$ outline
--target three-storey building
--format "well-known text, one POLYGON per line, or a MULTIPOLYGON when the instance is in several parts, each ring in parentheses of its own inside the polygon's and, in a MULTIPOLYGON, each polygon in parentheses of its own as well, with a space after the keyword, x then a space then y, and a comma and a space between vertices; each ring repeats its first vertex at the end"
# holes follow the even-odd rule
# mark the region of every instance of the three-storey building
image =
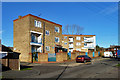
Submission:
POLYGON ((39 17, 29 14, 28 15, 21 17, 23 16, 19 16, 19 18, 13 21, 14 25, 14 36, 13 43, 14 51, 17 52, 21 53, 20 58, 21 62, 22 61, 28 62, 29 60, 29 53, 37 52, 42 53, 55 53, 55 47, 57 47, 57 45, 62 45, 62 25, 55 23, 39 17))

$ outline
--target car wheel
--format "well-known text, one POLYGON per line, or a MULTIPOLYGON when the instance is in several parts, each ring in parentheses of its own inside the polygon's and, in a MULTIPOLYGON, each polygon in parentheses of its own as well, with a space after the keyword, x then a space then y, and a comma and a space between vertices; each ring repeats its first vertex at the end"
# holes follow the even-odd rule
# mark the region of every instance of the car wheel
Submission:
POLYGON ((86 63, 86 60, 84 60, 84 63, 86 63))

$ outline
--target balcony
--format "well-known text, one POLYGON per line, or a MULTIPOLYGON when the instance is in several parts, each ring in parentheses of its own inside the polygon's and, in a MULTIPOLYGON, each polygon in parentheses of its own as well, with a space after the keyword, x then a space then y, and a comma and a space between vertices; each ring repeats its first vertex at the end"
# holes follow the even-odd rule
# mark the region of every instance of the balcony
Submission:
POLYGON ((69 43, 73 43, 73 38, 69 38, 69 43))
POLYGON ((93 43, 95 41, 91 40, 84 40, 85 43, 93 43))
POLYGON ((89 37, 89 38, 84 37, 84 42, 89 43, 93 43, 94 41, 93 37, 89 37))
POLYGON ((69 48, 73 48, 73 44, 69 44, 69 48))
POLYGON ((42 44, 42 42, 39 43, 35 42, 30 42, 30 46, 31 45, 41 46, 42 44))
POLYGON ((86 45, 88 46, 84 46, 84 48, 94 49, 94 45, 86 45))
POLYGON ((41 35, 39 32, 34 32, 36 31, 33 32, 32 30, 31 35, 31 40, 30 45, 39 46, 43 45, 42 44, 42 40, 41 35))

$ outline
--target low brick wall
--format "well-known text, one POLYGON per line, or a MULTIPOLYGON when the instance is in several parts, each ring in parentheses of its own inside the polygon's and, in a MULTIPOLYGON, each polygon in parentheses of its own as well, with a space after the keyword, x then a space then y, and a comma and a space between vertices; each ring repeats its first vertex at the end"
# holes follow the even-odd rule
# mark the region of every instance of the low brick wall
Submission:
POLYGON ((89 52, 88 55, 88 56, 92 58, 93 56, 93 52, 89 52))
POLYGON ((48 53, 38 53, 38 62, 48 62, 48 53))
POLYGON ((100 55, 103 56, 104 56, 104 51, 100 51, 100 55))
POLYGON ((63 54, 61 53, 56 53, 56 62, 63 62, 63 54))
POLYGON ((67 52, 62 52, 63 60, 64 61, 68 60, 67 59, 67 52))
POLYGON ((76 58, 76 54, 77 53, 73 52, 71 54, 71 60, 75 60, 76 58))
POLYGON ((96 50, 95 55, 94 57, 98 57, 99 56, 97 51, 96 50))
MULTIPOLYGON (((89 52, 88 55, 88 56, 93 58, 93 52, 89 52)), ((97 50, 95 53, 94 51, 94 57, 99 57, 97 50)))

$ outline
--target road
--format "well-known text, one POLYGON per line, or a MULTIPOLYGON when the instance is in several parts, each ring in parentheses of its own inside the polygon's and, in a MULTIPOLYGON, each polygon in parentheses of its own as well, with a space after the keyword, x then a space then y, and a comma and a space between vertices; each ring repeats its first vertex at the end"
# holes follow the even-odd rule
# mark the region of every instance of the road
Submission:
POLYGON ((120 63, 120 61, 114 60, 116 59, 106 58, 102 58, 94 60, 93 59, 92 63, 85 63, 87 64, 81 63, 75 63, 74 61, 72 62, 63 63, 59 64, 61 63, 51 64, 37 64, 33 66, 33 64, 28 65, 31 66, 32 66, 32 70, 22 71, 11 71, 13 70, 3 72, 3 76, 6 78, 22 78, 20 77, 25 78, 40 78, 38 79, 45 78, 52 78, 56 80, 67 79, 71 79, 69 78, 75 79, 79 79, 77 80, 84 78, 82 79, 87 78, 85 79, 90 78, 112 78, 114 79, 119 77, 120 69, 117 69, 119 68, 115 66, 119 63, 120 63))

